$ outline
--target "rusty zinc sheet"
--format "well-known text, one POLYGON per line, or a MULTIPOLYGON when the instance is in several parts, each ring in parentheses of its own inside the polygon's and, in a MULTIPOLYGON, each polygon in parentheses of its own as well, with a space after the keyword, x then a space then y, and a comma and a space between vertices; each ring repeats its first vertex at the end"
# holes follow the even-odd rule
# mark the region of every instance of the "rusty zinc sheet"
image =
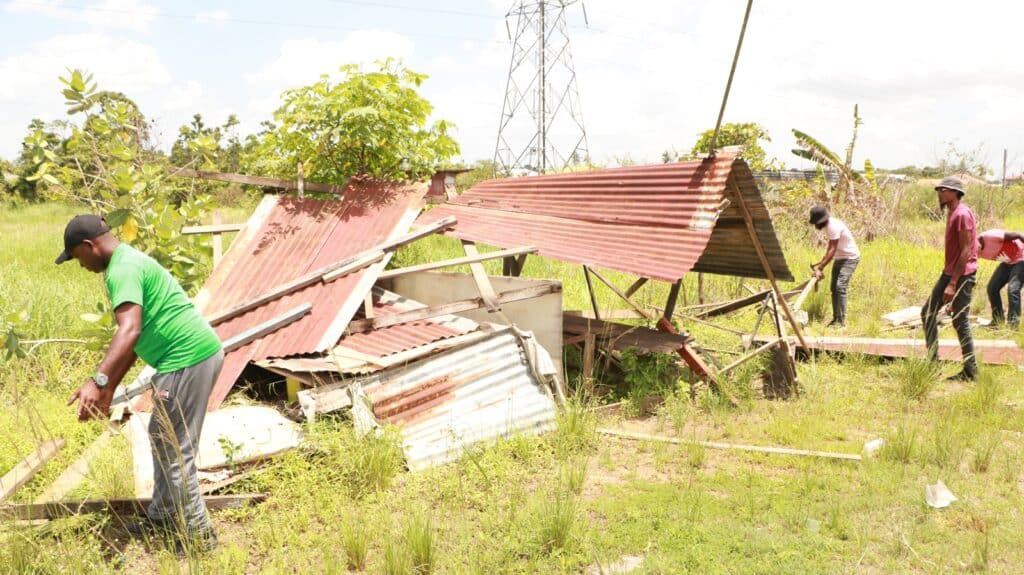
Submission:
MULTIPOLYGON (((376 372, 397 361, 396 355, 401 354, 403 359, 414 360, 437 350, 425 349, 429 344, 456 338, 478 330, 481 326, 470 319, 453 315, 444 315, 364 332, 345 334, 329 352, 319 355, 257 360, 257 365, 288 375, 312 374, 330 372, 345 374, 362 374, 376 372)), ((376 318, 425 307, 423 303, 413 300, 378 287, 373 287, 373 313, 376 318)), ((354 319, 365 318, 365 310, 361 308, 354 319)))
POLYGON ((571 262, 617 270, 664 281, 675 281, 691 270, 764 279, 764 271, 737 205, 739 196, 745 200, 753 218, 755 229, 777 279, 793 280, 769 216, 747 164, 733 155, 723 154, 714 158, 685 162, 606 169, 583 172, 491 180, 480 183, 457 198, 421 215, 424 224, 451 215, 459 221, 448 233, 462 239, 508 248, 524 245, 537 245, 539 255, 571 262))
MULTIPOLYGON (((347 186, 339 200, 270 196, 264 198, 196 299, 203 314, 209 316, 231 308, 311 271, 360 253, 406 232, 419 212, 427 185, 354 181, 347 186)), ((323 352, 337 344, 348 323, 360 307, 389 258, 384 261, 326 284, 317 283, 215 326, 219 338, 226 340, 303 303, 312 303, 312 311, 301 319, 227 355, 223 369, 211 395, 209 409, 215 409, 226 395, 247 364, 253 360, 323 352)))
POLYGON ((523 344, 512 328, 504 328, 475 343, 430 357, 404 367, 353 380, 362 387, 370 401, 376 418, 399 426, 410 469, 419 469, 457 459, 469 446, 516 434, 535 434, 552 429, 555 421, 555 404, 544 382, 539 381, 535 366, 531 365, 523 344))

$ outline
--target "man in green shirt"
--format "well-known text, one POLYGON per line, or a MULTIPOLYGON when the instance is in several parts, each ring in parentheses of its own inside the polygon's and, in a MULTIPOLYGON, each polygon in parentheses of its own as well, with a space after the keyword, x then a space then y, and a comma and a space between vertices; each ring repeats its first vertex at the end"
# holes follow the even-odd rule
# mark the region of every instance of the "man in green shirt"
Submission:
POLYGON ((144 521, 128 524, 128 530, 137 536, 161 532, 179 535, 181 543, 193 543, 201 550, 214 548, 217 542, 199 487, 195 460, 209 396, 223 362, 222 344, 209 324, 197 311, 175 279, 152 258, 117 239, 101 216, 79 215, 71 220, 64 232, 64 250, 56 260, 57 265, 74 258, 90 272, 103 273, 118 327, 104 357, 93 375, 70 397, 69 406, 77 400, 79 421, 108 416, 114 391, 139 357, 157 371, 152 380, 153 410, 148 430, 153 450, 154 493, 144 521))

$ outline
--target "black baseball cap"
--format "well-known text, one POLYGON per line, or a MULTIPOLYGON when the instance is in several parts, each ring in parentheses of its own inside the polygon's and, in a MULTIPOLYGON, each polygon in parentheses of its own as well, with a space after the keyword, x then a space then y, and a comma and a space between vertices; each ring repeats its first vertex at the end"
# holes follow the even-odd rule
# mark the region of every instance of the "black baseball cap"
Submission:
POLYGON ((64 232, 64 249, 54 262, 60 264, 72 259, 71 251, 84 241, 94 239, 110 231, 110 228, 102 217, 90 214, 76 215, 67 225, 64 232))
POLYGON ((810 213, 809 223, 814 225, 818 225, 822 223, 828 219, 829 215, 825 207, 819 206, 815 206, 811 208, 810 213))

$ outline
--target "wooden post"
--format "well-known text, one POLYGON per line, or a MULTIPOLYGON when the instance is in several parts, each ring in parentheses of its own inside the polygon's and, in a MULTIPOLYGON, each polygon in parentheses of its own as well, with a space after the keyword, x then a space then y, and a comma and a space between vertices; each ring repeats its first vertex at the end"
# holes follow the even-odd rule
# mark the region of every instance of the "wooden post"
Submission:
POLYGON ((745 221, 747 229, 763 267, 766 275, 776 295, 777 304, 781 306, 796 335, 801 347, 809 351, 797 322, 784 296, 777 283, 775 276, 759 238, 751 214, 744 198, 734 179, 730 177, 728 184, 731 191, 735 194, 738 206, 745 221))
MULTIPOLYGON (((223 253, 223 246, 221 233, 214 233, 212 241, 213 253, 213 267, 216 268, 221 260, 223 253)), ((219 210, 213 210, 212 221, 214 225, 218 225, 222 223, 221 214, 219 210)))
POLYGON ((593 383, 596 347, 596 335, 589 331, 585 335, 583 351, 583 387, 588 397, 593 390, 593 383))
MULTIPOLYGON (((625 294, 630 297, 633 295, 642 287, 648 282, 648 278, 644 277, 640 277, 631 285, 626 289, 625 294)), ((678 296, 678 288, 676 288, 676 293, 678 296)))
POLYGON ((698 293, 698 304, 702 304, 705 303, 704 292, 704 278, 702 273, 697 273, 698 293))
MULTIPOLYGON (((671 285, 664 311, 663 316, 665 319, 670 321, 674 313, 679 293, 682 279, 680 279, 671 285)), ((627 289, 626 295, 628 296, 632 295, 627 289)))
POLYGON ((590 275, 590 270, 588 266, 584 265, 583 267, 586 283, 594 314, 594 318, 598 320, 601 319, 590 275))
POLYGON ((296 403, 298 400, 298 394, 301 389, 301 383, 298 379, 292 378, 286 378, 286 385, 287 399, 289 403, 296 403))
POLYGON ((303 164, 300 160, 297 164, 297 190, 299 198, 304 198, 304 188, 305 190, 304 181, 303 164))
MULTIPOLYGON (((491 313, 500 312, 500 306, 497 300, 497 295, 481 262, 477 261, 469 263, 471 271, 479 292, 487 310, 491 313)), ((462 245, 467 257, 471 258, 480 256, 475 243, 466 240, 462 240, 462 245)))

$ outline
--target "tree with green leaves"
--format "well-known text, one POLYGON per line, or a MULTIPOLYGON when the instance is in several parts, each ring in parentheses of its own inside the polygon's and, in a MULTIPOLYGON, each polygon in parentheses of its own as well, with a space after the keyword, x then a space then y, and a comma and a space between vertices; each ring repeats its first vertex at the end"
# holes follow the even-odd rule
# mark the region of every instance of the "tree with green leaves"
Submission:
POLYGON ((325 75, 314 84, 284 92, 282 106, 274 113, 274 124, 267 127, 257 146, 246 154, 244 164, 248 172, 294 178, 301 161, 305 178, 321 183, 340 183, 358 174, 385 179, 418 179, 429 176, 439 167, 446 165, 459 151, 459 146, 449 134, 451 124, 443 120, 427 123, 433 108, 417 91, 427 76, 407 69, 398 61, 390 59, 378 63, 377 70, 365 72, 355 65, 341 66, 343 80, 335 82, 325 75))
MULTIPOLYGON (((741 156, 748 164, 753 171, 761 171, 782 169, 783 165, 780 161, 774 158, 769 159, 761 143, 772 141, 766 129, 756 123, 749 122, 745 123, 726 123, 721 126, 716 146, 720 147, 733 146, 742 146, 741 156)), ((713 128, 702 132, 691 150, 691 156, 711 153, 710 147, 714 132, 713 128)), ((667 151, 663 156, 663 160, 672 157, 667 151)))
MULTIPOLYGON (((798 148, 791 150, 794 155, 814 162, 821 169, 834 171, 838 174, 839 182, 838 188, 845 191, 845 201, 856 203, 859 198, 855 187, 859 184, 866 184, 872 192, 876 192, 877 188, 874 169, 869 160, 865 160, 864 176, 852 167, 854 149, 856 142, 859 126, 864 123, 859 115, 859 107, 855 104, 853 112, 853 129, 851 139, 845 150, 845 161, 821 142, 808 134, 797 129, 792 130, 798 148)), ((828 193, 826 199, 830 202, 841 198, 834 198, 828 193)))
POLYGON ((195 254, 201 249, 195 236, 181 236, 181 226, 200 224, 210 198, 174 182, 167 176, 167 159, 149 143, 149 124, 136 104, 122 93, 99 91, 91 75, 80 70, 73 70, 62 80, 69 117, 68 136, 57 143, 31 136, 25 143, 32 158, 42 158, 34 174, 27 178, 43 185, 47 196, 77 203, 93 213, 102 214, 121 239, 152 256, 175 276, 186 290, 195 290, 206 273, 195 254))

